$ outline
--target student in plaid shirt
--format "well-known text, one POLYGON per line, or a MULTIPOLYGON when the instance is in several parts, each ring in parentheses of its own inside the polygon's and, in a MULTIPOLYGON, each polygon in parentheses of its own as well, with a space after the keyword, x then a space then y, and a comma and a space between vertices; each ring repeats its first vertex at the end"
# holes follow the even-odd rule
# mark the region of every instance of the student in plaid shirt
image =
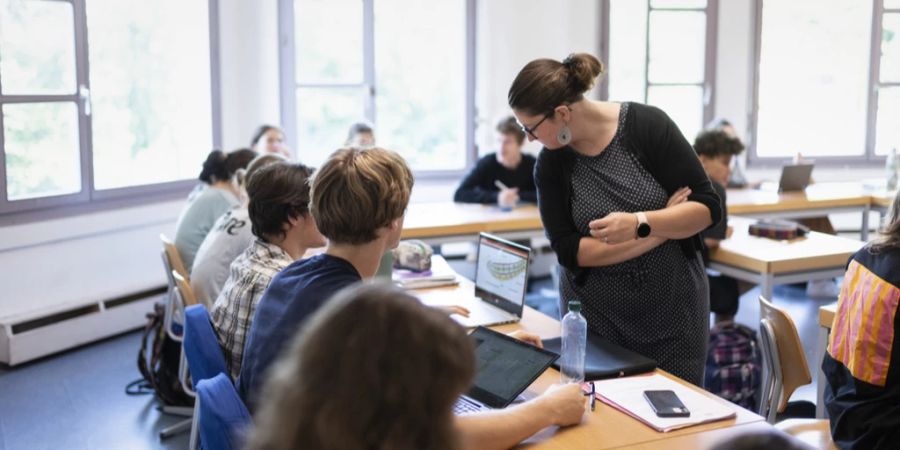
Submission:
POLYGON ((227 370, 233 379, 239 374, 245 341, 258 303, 273 277, 283 269, 303 256, 308 248, 325 246, 325 239, 320 233, 308 210, 309 196, 309 179, 313 170, 301 164, 280 162, 256 171, 247 182, 247 191, 249 198, 248 210, 255 241, 231 264, 229 277, 212 308, 212 321, 225 357, 227 370))

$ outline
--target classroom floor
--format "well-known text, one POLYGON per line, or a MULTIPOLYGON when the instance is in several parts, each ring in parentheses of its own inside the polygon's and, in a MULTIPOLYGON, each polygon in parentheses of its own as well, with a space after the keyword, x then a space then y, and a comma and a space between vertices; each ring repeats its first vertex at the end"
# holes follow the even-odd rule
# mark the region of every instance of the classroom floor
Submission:
MULTIPOLYGON (((125 385, 139 377, 135 361, 141 338, 140 332, 132 332, 58 355, 12 368, 0 365, 0 450, 34 449, 187 449, 188 437, 186 432, 161 441, 158 436, 159 430, 183 419, 161 414, 151 396, 129 396, 124 393, 125 385)), ((775 288, 775 303, 787 309, 796 322, 806 353, 811 373, 815 374, 816 365, 817 310, 835 299, 809 299, 803 289, 791 286, 781 286, 775 288)), ((556 313, 554 288, 549 277, 533 281, 527 297, 529 304, 549 314, 556 313)), ((737 321, 753 326, 758 317, 757 288, 742 296, 737 321)), ((815 384, 800 389, 791 400, 815 400, 815 384)), ((475 268, 450 262, 461 275, 473 274, 475 268)))

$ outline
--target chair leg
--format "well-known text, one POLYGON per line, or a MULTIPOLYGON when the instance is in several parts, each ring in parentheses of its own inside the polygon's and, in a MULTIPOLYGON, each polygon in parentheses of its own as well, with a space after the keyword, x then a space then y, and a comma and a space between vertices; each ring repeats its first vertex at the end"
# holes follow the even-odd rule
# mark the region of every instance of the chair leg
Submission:
POLYGON ((162 406, 161 411, 165 414, 176 415, 186 417, 192 417, 194 413, 193 408, 184 406, 162 406))
POLYGON ((160 438, 164 439, 180 433, 186 431, 190 430, 193 420, 191 419, 187 419, 165 428, 160 431, 160 438))
POLYGON ((190 433, 189 450, 198 450, 199 432, 199 424, 200 412, 199 397, 195 400, 195 404, 190 433))

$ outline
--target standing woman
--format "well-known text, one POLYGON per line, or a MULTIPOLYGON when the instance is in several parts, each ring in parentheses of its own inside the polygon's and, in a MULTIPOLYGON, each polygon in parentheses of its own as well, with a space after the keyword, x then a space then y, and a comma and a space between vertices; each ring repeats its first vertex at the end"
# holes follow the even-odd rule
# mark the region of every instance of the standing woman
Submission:
POLYGON ((531 139, 543 143, 534 172, 542 221, 560 263, 560 306, 571 300, 580 300, 590 329, 609 340, 656 360, 661 368, 695 384, 702 385, 709 324, 709 296, 705 272, 699 252, 703 245, 698 233, 720 221, 722 206, 693 150, 671 119, 658 108, 636 103, 617 103, 588 100, 584 96, 604 70, 602 63, 591 54, 572 54, 562 62, 542 58, 526 64, 513 82, 508 94, 509 106, 531 139))

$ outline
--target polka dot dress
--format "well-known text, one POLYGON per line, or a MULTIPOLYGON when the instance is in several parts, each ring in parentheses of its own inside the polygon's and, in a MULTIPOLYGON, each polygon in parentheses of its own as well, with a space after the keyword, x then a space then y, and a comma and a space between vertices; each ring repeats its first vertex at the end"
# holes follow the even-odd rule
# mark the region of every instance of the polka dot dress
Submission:
MULTIPOLYGON (((560 276, 561 311, 566 311, 568 300, 580 300, 590 329, 613 342, 656 360, 660 368, 702 387, 709 326, 709 298, 707 282, 699 252, 692 259, 686 256, 677 241, 668 241, 643 255, 615 265, 591 268, 582 285, 576 285, 573 272, 562 267, 560 276)), ((594 158, 578 155, 571 180, 572 186, 571 209, 574 222, 583 236, 589 236, 589 222, 613 212, 634 212, 664 209, 669 195, 627 147, 628 143, 622 135, 629 104, 622 103, 617 132, 607 149, 594 158)))

